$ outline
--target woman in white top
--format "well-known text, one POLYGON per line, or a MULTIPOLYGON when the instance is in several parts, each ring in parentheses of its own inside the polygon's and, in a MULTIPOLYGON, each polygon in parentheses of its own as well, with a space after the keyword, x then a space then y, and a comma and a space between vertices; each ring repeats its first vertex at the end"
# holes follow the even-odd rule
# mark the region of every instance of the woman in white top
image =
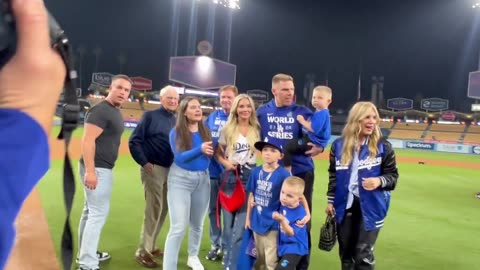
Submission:
MULTIPOLYGON (((257 119, 253 101, 247 94, 241 94, 235 98, 227 123, 220 132, 216 157, 225 170, 221 177, 222 181, 226 181, 222 190, 229 194, 232 192, 235 186, 236 173, 240 178, 245 189, 251 169, 256 166, 256 159, 254 143, 259 140, 259 134, 260 126, 257 119)), ((247 199, 244 204, 240 209, 233 213, 223 210, 224 220, 224 235, 226 235, 226 244, 227 250, 224 251, 224 269, 236 270, 237 259, 239 255, 246 218, 246 207, 247 199)))

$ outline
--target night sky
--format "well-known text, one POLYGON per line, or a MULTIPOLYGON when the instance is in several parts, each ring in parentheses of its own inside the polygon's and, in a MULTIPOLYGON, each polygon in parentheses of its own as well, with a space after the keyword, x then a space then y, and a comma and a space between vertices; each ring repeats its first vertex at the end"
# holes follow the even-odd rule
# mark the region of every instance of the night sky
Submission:
MULTIPOLYGON (((454 110, 469 111, 473 99, 466 99, 468 72, 478 69, 480 42, 480 21, 477 15, 480 10, 472 9, 470 0, 455 1, 449 0, 359 0, 355 1, 339 0, 242 0, 240 9, 233 12, 232 44, 230 62, 237 65, 237 86, 243 91, 250 89, 270 89, 271 76, 279 72, 288 73, 294 76, 297 94, 302 91, 307 73, 315 74, 315 84, 324 84, 328 72, 329 85, 333 88, 334 108, 347 109, 356 98, 359 70, 362 69, 362 99, 369 99, 372 75, 385 76, 384 94, 386 98, 400 97, 413 98, 418 96, 448 98, 454 110)), ((116 73, 120 71, 118 56, 123 54, 127 60, 122 72, 132 76, 143 76, 153 80, 155 90, 168 83, 168 65, 171 52, 171 33, 173 0, 123 0, 109 1, 87 0, 78 1, 46 0, 47 6, 63 27, 76 48, 83 47, 86 52, 83 59, 82 86, 87 89, 93 71, 116 73), (94 51, 97 46, 102 49, 97 66, 94 51)), ((213 57, 225 60, 225 36, 227 9, 219 5, 216 9, 216 26, 213 57)), ((191 2, 196 0, 174 0, 180 2, 180 23, 178 55, 186 55, 191 2)), ((206 20, 209 0, 200 0, 197 28, 197 41, 206 39, 206 20)))

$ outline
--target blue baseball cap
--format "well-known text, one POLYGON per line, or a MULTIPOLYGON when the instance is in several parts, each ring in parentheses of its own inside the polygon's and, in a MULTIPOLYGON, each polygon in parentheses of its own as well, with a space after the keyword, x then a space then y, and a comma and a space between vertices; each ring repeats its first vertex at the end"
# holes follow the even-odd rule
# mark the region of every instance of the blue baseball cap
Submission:
POLYGON ((267 139, 264 141, 259 141, 254 144, 254 146, 257 150, 262 151, 264 147, 268 146, 276 149, 280 151, 280 153, 283 153, 283 149, 281 145, 278 145, 267 141, 267 139))

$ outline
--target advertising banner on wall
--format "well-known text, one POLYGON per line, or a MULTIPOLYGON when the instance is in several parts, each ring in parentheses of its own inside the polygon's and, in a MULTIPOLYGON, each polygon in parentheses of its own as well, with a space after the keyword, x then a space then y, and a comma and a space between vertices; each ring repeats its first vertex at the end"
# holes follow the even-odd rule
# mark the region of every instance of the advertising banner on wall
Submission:
POLYGON ((388 99, 387 102, 387 108, 391 109, 392 110, 399 110, 397 111, 404 110, 408 110, 413 109, 413 101, 412 99, 408 99, 399 97, 398 98, 388 99))
POLYGON ((393 148, 401 148, 399 149, 405 148, 404 146, 404 142, 403 140, 393 139, 388 139, 388 140, 391 144, 393 148))
POLYGON ((477 146, 472 146, 472 153, 475 154, 480 155, 480 145, 475 145, 477 146))
POLYGON ((437 98, 429 98, 427 99, 422 99, 421 102, 421 109, 428 111, 439 111, 448 110, 449 106, 449 101, 445 99, 437 98))
POLYGON ((442 152, 458 153, 462 153, 466 154, 471 153, 471 146, 467 145, 453 144, 446 144, 440 143, 436 145, 436 150, 442 152))
POLYGON ((411 149, 431 150, 434 150, 435 148, 435 144, 431 143, 427 143, 415 141, 406 141, 405 146, 406 148, 411 149))

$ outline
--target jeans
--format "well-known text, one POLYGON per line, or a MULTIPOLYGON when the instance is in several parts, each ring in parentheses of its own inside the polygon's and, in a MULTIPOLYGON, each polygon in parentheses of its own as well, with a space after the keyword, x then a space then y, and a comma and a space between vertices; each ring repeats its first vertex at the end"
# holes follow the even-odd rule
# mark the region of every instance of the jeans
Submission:
MULTIPOLYGON (((223 210, 222 211, 224 218, 224 230, 223 230, 227 247, 224 262, 224 270, 237 270, 237 260, 240 254, 243 233, 245 229, 248 194, 244 204, 240 209, 233 213, 223 210)), ((235 177, 235 172, 231 171, 227 171, 223 173, 229 173, 224 190, 227 194, 231 194, 234 189, 236 180, 235 177)), ((249 168, 243 167, 239 175, 245 189, 251 171, 249 168)))
MULTIPOLYGON (((210 198, 208 214, 210 227, 209 234, 210 238, 211 246, 214 247, 225 249, 226 247, 225 234, 222 234, 222 226, 220 220, 220 227, 217 226, 217 219, 216 215, 217 211, 217 201, 220 183, 221 179, 220 178, 216 178, 210 177, 210 198)), ((221 219, 221 209, 219 218, 221 219)))
POLYGON ((188 256, 198 256, 198 253, 201 241, 203 229, 203 223, 208 209, 210 194, 210 183, 208 171, 189 171, 181 168, 174 164, 170 168, 168 176, 168 188, 167 199, 169 211, 170 223, 170 228, 166 240, 163 261, 163 269, 173 270, 177 270, 178 257, 181 245, 187 226, 189 225, 188 256))
MULTIPOLYGON (((78 256, 79 260, 79 265, 84 268, 91 269, 98 269, 99 262, 96 254, 102 229, 106 221, 109 211, 113 177, 112 170, 103 168, 95 168, 96 173, 98 180, 98 184, 94 190, 90 190, 84 186, 84 190, 85 202, 79 225, 79 234, 78 238, 79 248, 79 252, 78 256)), ((80 163, 79 162, 79 172, 83 183, 85 172, 84 164, 80 163)))

